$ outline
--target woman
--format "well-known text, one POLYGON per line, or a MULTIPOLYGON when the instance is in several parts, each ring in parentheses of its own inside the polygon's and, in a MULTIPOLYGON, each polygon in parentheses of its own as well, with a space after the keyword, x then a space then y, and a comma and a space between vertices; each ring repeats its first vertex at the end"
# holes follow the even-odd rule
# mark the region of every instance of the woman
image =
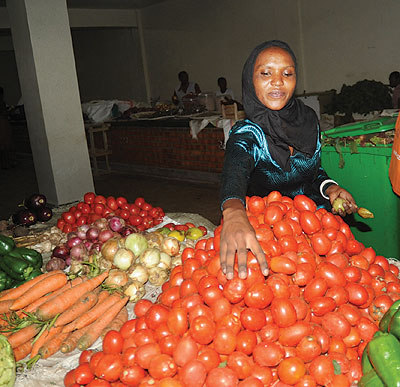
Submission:
MULTIPOLYGON (((331 204, 338 197, 345 199, 349 204, 344 206, 347 214, 357 211, 357 206, 351 194, 330 179, 320 165, 321 144, 318 120, 314 111, 299 100, 294 98, 296 83, 296 58, 289 46, 285 42, 275 40, 262 43, 253 50, 243 67, 242 80, 243 104, 248 119, 238 122, 231 130, 226 149, 222 175, 221 204, 223 215, 223 226, 221 234, 220 254, 221 266, 228 279, 232 279, 235 256, 237 252, 239 276, 244 279, 247 274, 246 262, 248 249, 252 251, 257 258, 264 276, 269 273, 264 253, 257 241, 254 230, 248 221, 245 209, 245 196, 266 196, 272 191, 276 190, 289 197, 304 194, 314 200, 317 205, 331 209, 331 204)), ((341 212, 342 217, 346 212, 341 212)))
POLYGON ((197 95, 201 93, 200 87, 197 83, 189 82, 189 76, 187 72, 186 71, 182 71, 178 73, 178 78, 180 82, 176 87, 174 91, 174 93, 172 97, 172 101, 176 104, 182 103, 182 101, 183 97, 193 95, 197 95))

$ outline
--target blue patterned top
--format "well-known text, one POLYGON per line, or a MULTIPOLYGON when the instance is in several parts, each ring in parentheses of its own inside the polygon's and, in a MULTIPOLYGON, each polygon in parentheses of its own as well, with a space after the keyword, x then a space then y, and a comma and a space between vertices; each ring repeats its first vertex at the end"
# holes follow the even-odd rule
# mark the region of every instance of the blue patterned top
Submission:
MULTIPOLYGON (((293 198, 299 194, 304 194, 314 200, 318 206, 330 209, 330 202, 320 194, 320 184, 329 178, 321 165, 321 143, 319 134, 315 154, 310 158, 295 150, 290 158, 291 171, 286 172, 273 160, 269 152, 267 139, 261 127, 247 119, 238 122, 231 128, 229 138, 226 145, 224 164, 222 174, 222 181, 220 197, 222 205, 227 199, 238 198, 245 204, 245 196, 266 196, 272 191, 277 190, 283 195, 293 198)), ((328 188, 329 184, 325 184, 324 189, 328 188)))

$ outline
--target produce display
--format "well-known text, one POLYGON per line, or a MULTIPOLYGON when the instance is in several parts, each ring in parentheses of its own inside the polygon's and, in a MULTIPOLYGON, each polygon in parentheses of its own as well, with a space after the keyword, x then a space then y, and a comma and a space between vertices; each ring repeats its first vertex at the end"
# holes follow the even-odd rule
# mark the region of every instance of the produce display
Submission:
MULTIPOLYGON (((236 266, 233 280, 227 280, 220 268, 219 255, 220 224, 214 231, 214 237, 199 239, 193 247, 186 247, 181 254, 182 264, 171 269, 169 280, 162 285, 162 291, 156 303, 141 299, 134 305, 135 319, 129 320, 118 330, 111 331, 103 338, 102 351, 89 352, 80 358, 78 366, 65 375, 64 386, 138 386, 142 387, 189 386, 193 387, 236 386, 294 386, 298 387, 315 386, 335 387, 356 385, 362 377, 362 357, 365 347, 372 365, 381 379, 390 381, 388 385, 392 386, 397 371, 396 345, 390 335, 394 337, 394 323, 391 333, 377 334, 382 317, 400 297, 399 269, 384 257, 376 254, 372 247, 366 247, 355 239, 348 225, 338 216, 317 207, 313 201, 301 194, 290 200, 276 191, 263 198, 255 196, 246 199, 248 217, 255 230, 257 238, 267 257, 270 273, 266 278, 261 272, 256 258, 249 251, 247 262, 247 279, 239 278, 236 266), (394 369, 387 371, 382 356, 391 357, 386 365, 394 365, 394 369)), ((388 331, 396 310, 387 324, 388 331)), ((380 384, 364 384, 372 387, 380 384)))
POLYGON ((22 247, 16 247, 13 239, 0 234, 0 291, 18 286, 23 283, 41 274, 42 274, 41 268, 43 263, 42 255, 35 250, 22 247))
POLYGON ((47 200, 45 196, 41 194, 35 193, 30 196, 24 200, 23 204, 23 208, 21 208, 12 216, 13 222, 17 225, 30 226, 36 224, 36 222, 45 222, 49 221, 52 217, 52 212, 51 208, 47 206, 47 200))
POLYGON ((122 197, 114 198, 113 196, 105 197, 102 195, 97 195, 92 192, 89 192, 84 195, 84 200, 63 213, 57 223, 57 227, 66 233, 76 230, 79 226, 92 223, 101 218, 106 218, 111 215, 116 215, 125 220, 126 224, 136 227, 137 231, 142 231, 160 224, 165 214, 161 207, 154 207, 150 204, 146 202, 144 198, 140 197, 136 198, 133 204, 128 203, 126 198, 122 197))

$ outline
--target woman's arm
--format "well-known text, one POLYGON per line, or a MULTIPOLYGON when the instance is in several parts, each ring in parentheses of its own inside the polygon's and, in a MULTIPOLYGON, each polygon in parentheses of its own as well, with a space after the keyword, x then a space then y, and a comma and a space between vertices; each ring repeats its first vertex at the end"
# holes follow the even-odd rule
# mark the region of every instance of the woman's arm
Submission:
POLYGON ((227 279, 233 279, 235 259, 237 253, 239 278, 246 278, 247 274, 247 255, 249 250, 256 256, 263 274, 268 275, 268 268, 264 252, 258 242, 253 228, 249 223, 244 205, 239 199, 228 199, 223 205, 223 219, 221 235, 220 250, 220 259, 222 271, 226 274, 227 279))

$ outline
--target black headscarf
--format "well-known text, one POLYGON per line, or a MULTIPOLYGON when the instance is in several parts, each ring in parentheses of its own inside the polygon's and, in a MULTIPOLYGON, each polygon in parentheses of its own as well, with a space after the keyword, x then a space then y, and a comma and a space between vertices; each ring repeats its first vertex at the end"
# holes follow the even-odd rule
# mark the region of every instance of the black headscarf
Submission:
POLYGON ((259 45, 252 51, 245 64, 242 73, 242 89, 244 109, 248 118, 260 126, 263 130, 267 138, 269 150, 272 157, 284 171, 290 171, 290 151, 288 146, 292 146, 294 149, 303 153, 310 157, 314 155, 316 147, 318 134, 317 127, 318 121, 315 111, 293 96, 281 110, 272 110, 263 105, 258 98, 254 88, 253 79, 254 65, 259 54, 268 47, 279 47, 287 51, 293 59, 296 71, 297 71, 297 64, 295 55, 287 43, 277 40, 271 40, 263 43, 259 45))

